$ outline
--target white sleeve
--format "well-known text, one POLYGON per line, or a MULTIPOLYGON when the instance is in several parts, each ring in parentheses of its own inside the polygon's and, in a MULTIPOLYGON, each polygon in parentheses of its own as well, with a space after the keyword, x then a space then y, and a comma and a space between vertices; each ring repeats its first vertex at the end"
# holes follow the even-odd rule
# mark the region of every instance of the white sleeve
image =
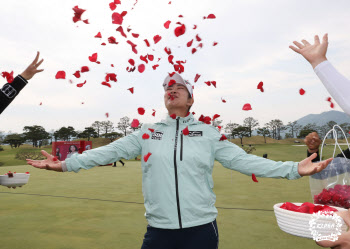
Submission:
POLYGON ((321 63, 314 68, 315 72, 326 88, 330 94, 338 104, 342 108, 344 112, 350 115, 350 81, 337 71, 327 59, 321 63))

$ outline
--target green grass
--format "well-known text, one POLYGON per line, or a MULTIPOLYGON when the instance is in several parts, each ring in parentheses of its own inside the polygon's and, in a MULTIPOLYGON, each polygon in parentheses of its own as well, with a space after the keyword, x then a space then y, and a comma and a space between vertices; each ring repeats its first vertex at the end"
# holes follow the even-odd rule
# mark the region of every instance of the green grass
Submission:
MULTIPOLYGON (((23 165, 21 160, 18 166, 6 166, 0 167, 0 174, 10 171, 24 172, 31 171, 29 183, 21 188, 11 189, 0 186, 0 221, 1 241, 0 248, 29 248, 58 248, 66 249, 73 248, 140 248, 146 228, 147 223, 144 217, 144 210, 141 186, 141 162, 127 161, 125 167, 97 167, 87 171, 81 171, 77 174, 73 173, 61 173, 42 170, 23 165)), ((214 190, 217 196, 216 204, 219 214, 217 219, 220 237, 220 249, 237 248, 287 248, 319 248, 313 240, 301 238, 284 233, 278 227, 272 208, 274 204, 287 201, 292 202, 312 202, 309 186, 308 176, 297 180, 258 178, 259 183, 254 183, 250 177, 234 171, 230 171, 216 162, 214 168, 213 176, 215 185, 214 190), (246 209, 264 209, 269 211, 246 209)), ((255 154, 260 156, 267 152, 269 159, 287 161, 291 160, 298 161, 306 157, 306 147, 292 146, 288 144, 264 144, 256 146, 255 154)), ((0 152, 0 161, 11 162, 9 149, 4 146, 6 151, 0 152)), ((326 155, 330 156, 332 152, 330 146, 326 148, 326 155)))

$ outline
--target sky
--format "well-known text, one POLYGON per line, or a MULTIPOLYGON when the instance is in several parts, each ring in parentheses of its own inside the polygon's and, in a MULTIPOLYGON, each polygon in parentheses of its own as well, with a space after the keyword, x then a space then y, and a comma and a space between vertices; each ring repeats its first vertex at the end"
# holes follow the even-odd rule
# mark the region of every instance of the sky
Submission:
MULTIPOLYGON (((305 39, 313 43, 314 35, 329 34, 328 60, 344 75, 350 79, 350 2, 346 0, 333 1, 325 0, 294 1, 250 0, 233 1, 183 0, 166 1, 162 0, 123 0, 114 11, 109 8, 109 1, 73 0, 50 1, 36 0, 3 1, 0 10, 0 22, 2 26, 0 36, 1 53, 0 60, 0 72, 14 71, 14 75, 20 74, 34 60, 37 50, 44 61, 41 67, 45 71, 34 76, 13 102, 0 116, 0 131, 21 133, 25 125, 42 125, 47 131, 59 129, 63 126, 71 126, 80 131, 97 121, 111 120, 116 126, 121 117, 137 118, 143 123, 152 123, 164 118, 168 112, 164 105, 162 84, 167 74, 174 71, 163 48, 171 48, 175 60, 186 60, 185 71, 182 76, 194 85, 194 104, 191 110, 197 119, 201 114, 208 116, 219 114, 224 124, 233 122, 241 124, 246 117, 253 117, 258 120, 261 126, 273 119, 281 119, 285 124, 309 114, 315 114, 332 110, 326 98, 330 96, 307 61, 289 48, 293 41, 305 39), (140 55, 153 54, 156 60, 147 64, 144 73, 126 71, 129 59, 134 59, 137 65, 142 63, 140 55), (112 23, 112 13, 127 11, 122 25, 128 38, 124 38, 115 30, 120 26, 112 23), (90 24, 71 21, 74 14, 72 8, 77 5, 85 11, 81 19, 88 19, 90 24), (101 85, 107 73, 117 73, 117 82, 111 82, 111 88, 101 85), (199 45, 195 38, 198 33, 204 48, 198 48, 196 53, 192 54, 186 43, 194 38, 193 48, 199 45), (174 36, 174 30, 177 26, 176 21, 186 25, 186 33, 179 37, 174 36), (83 66, 87 66, 91 69, 78 79, 72 74, 83 66), (90 62, 88 57, 97 52, 100 64, 90 62), (55 79, 56 73, 62 70, 66 72, 66 79, 55 79), (133 53, 127 39, 137 44, 138 54, 133 53), (106 39, 113 35, 119 44, 109 44, 106 39), (260 92, 256 87, 260 81, 264 82, 264 93, 260 92), (204 81, 217 81, 217 87, 207 86, 204 81), (243 111, 242 106, 250 102, 252 111, 243 111), (146 109, 145 115, 140 116, 137 111, 140 106, 146 109), (155 45, 153 41, 155 34, 163 38, 155 45), (215 14, 216 19, 202 19, 210 14, 215 14), (166 30, 163 24, 171 20, 170 28, 166 30), (160 57, 157 70, 151 68, 160 57), (76 85, 86 80, 86 84, 79 89, 76 85), (145 45, 144 38, 151 42, 151 48, 145 45), (193 82, 197 73, 201 75, 197 83, 193 82), (301 87, 306 91, 305 95, 298 94, 301 87), (139 33, 139 38, 132 38, 131 33, 139 33), (134 95, 126 89, 134 86, 134 95), (103 38, 93 38, 100 31, 103 38), (152 116, 152 109, 156 109, 156 116, 152 116), (218 46, 213 46, 213 42, 218 42, 218 46), (132 30, 126 33, 128 26, 132 30), (104 41, 107 45, 101 46, 104 41)), ((7 82, 0 76, 0 87, 7 82)), ((335 110, 342 111, 335 102, 335 110)))

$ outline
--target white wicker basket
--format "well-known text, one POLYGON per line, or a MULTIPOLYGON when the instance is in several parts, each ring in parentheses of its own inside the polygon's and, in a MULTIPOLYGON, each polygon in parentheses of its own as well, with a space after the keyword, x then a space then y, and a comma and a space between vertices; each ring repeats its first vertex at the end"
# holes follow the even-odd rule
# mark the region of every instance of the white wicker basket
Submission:
POLYGON ((0 175, 0 185, 6 186, 9 187, 20 187, 24 185, 28 182, 30 175, 31 174, 23 173, 9 173, 6 175, 0 175))
MULTIPOLYGON (((312 218, 312 214, 301 213, 287 210, 279 207, 284 203, 279 203, 274 205, 274 210, 277 221, 277 223, 281 230, 285 232, 296 236, 308 238, 312 239, 313 237, 310 228, 309 222, 312 218)), ((342 219, 343 226, 342 224, 341 231, 346 232, 348 227, 342 219)), ((338 207, 330 206, 335 208, 339 211, 345 211, 345 209, 338 207)), ((292 203, 299 206, 303 203, 292 203)), ((327 222, 326 220, 323 222, 327 222)), ((314 204, 317 205, 319 204, 314 204)))

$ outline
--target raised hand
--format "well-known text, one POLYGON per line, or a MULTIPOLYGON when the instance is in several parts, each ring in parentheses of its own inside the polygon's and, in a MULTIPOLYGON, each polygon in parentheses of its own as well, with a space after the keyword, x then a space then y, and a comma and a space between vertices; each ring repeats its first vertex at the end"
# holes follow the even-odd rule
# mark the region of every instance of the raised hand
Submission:
POLYGON ((44 69, 37 69, 41 64, 43 61, 43 59, 41 59, 38 63, 40 52, 37 52, 36 58, 34 60, 21 75, 21 76, 27 80, 29 80, 37 73, 44 71, 44 69))
POLYGON ((62 172, 62 163, 53 156, 47 153, 46 151, 42 150, 41 151, 42 155, 43 155, 48 159, 42 160, 36 160, 26 159, 28 164, 33 166, 37 168, 51 170, 62 172))
POLYGON ((327 159, 327 160, 316 163, 312 163, 312 160, 316 158, 317 157, 317 153, 313 153, 312 155, 300 162, 299 161, 298 167, 298 171, 299 175, 303 176, 307 176, 312 175, 321 171, 326 168, 329 163, 333 160, 333 158, 327 159))
POLYGON ((314 68, 319 64, 324 61, 327 60, 326 55, 327 50, 328 46, 328 34, 324 34, 322 42, 321 44, 318 35, 315 35, 314 40, 314 44, 311 44, 307 41, 303 39, 301 42, 304 44, 302 44, 296 41, 292 41, 297 47, 292 46, 292 45, 288 47, 290 48, 297 53, 301 54, 312 66, 314 68))

